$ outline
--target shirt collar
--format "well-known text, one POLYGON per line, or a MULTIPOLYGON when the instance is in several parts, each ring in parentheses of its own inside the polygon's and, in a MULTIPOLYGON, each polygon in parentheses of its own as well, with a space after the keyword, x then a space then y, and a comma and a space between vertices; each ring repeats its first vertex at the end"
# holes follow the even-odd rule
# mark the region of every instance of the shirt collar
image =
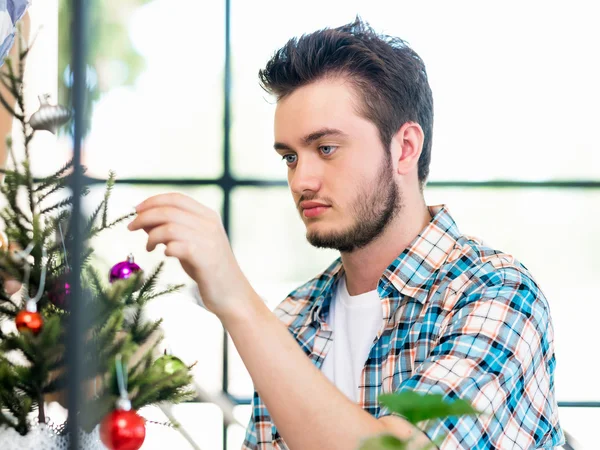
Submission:
POLYGON ((383 290, 392 286, 400 293, 424 304, 427 299, 430 288, 436 278, 436 274, 446 262, 451 252, 455 248, 460 237, 460 233, 456 224, 445 205, 428 206, 432 218, 430 222, 412 242, 388 267, 384 273, 382 280, 387 279, 387 283, 383 282, 383 290))
MULTIPOLYGON (((378 291, 381 297, 389 296, 395 291, 403 296, 411 298, 423 304, 427 301, 430 288, 436 277, 436 273, 446 262, 451 252, 455 247, 460 236, 459 230, 446 205, 428 206, 432 218, 429 223, 409 245, 386 269, 378 285, 378 291)), ((311 309, 312 319, 324 323, 338 281, 344 273, 340 256, 321 276, 321 288, 311 309)), ((389 314, 393 314, 399 305, 399 295, 391 295, 394 300, 389 314)))

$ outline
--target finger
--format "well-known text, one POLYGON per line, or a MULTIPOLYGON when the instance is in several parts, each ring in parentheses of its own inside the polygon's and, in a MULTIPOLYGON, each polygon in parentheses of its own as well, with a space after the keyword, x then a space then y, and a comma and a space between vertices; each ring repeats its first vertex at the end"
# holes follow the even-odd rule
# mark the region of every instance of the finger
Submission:
POLYGON ((159 226, 152 229, 148 234, 148 240, 146 248, 149 253, 154 250, 158 244, 168 245, 171 241, 184 241, 188 246, 196 236, 195 230, 178 224, 169 223, 169 224, 159 226))
POLYGON ((171 206, 165 206, 163 207, 155 207, 144 211, 138 214, 134 220, 128 224, 128 229, 132 231, 150 228, 162 225, 168 223, 174 223, 190 227, 197 227, 201 218, 200 216, 171 206))
POLYGON ((193 213, 203 215, 208 215, 215 214, 215 211, 205 206, 188 196, 178 193, 169 193, 165 194, 161 194, 148 198, 135 207, 138 214, 151 208, 166 206, 171 206, 193 213))
POLYGON ((190 249, 189 245, 185 242, 181 241, 172 241, 167 244, 164 252, 165 256, 174 257, 181 259, 185 259, 189 254, 190 249))

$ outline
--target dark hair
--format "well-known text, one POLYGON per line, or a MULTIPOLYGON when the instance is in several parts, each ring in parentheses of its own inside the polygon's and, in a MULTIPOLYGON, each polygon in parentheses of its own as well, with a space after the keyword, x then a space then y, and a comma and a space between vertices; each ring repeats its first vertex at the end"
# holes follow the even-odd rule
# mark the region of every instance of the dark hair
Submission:
POLYGON ((409 121, 419 123, 424 132, 423 150, 418 163, 418 173, 421 190, 429 174, 433 120, 433 100, 424 63, 418 55, 400 38, 376 34, 372 28, 357 16, 354 22, 335 28, 326 28, 291 39, 273 55, 264 69, 259 71, 260 86, 270 94, 274 94, 279 101, 298 88, 325 77, 338 76, 347 77, 361 95, 362 103, 359 113, 377 126, 383 146, 389 148, 392 138, 403 124, 409 121))

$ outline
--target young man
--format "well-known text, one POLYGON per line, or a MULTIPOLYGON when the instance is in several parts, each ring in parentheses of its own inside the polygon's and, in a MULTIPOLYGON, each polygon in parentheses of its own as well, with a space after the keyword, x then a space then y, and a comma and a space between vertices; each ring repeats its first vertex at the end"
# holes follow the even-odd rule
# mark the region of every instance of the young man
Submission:
POLYGON ((423 195, 430 159, 433 116, 432 96, 423 62, 402 40, 377 35, 359 20, 340 28, 322 30, 287 42, 259 73, 263 87, 276 96, 275 149, 287 164, 289 187, 312 246, 339 249, 341 256, 324 272, 290 294, 272 314, 249 283, 235 260, 218 214, 190 198, 176 194, 155 195, 139 205, 130 230, 144 229, 148 234, 148 250, 165 243, 165 254, 178 258, 186 271, 197 283, 205 306, 218 316, 230 334, 255 384, 254 409, 243 447, 249 449, 356 449, 363 438, 380 433, 392 433, 402 438, 415 436, 423 442, 444 440, 440 448, 549 448, 563 443, 554 393, 554 368, 553 332, 547 301, 526 268, 509 255, 484 246, 481 242, 461 235, 446 206, 426 206, 423 195), (424 433, 411 427, 403 418, 390 415, 377 404, 379 394, 405 390, 443 394, 450 399, 462 398, 487 414, 477 417, 455 418, 430 423, 424 433))

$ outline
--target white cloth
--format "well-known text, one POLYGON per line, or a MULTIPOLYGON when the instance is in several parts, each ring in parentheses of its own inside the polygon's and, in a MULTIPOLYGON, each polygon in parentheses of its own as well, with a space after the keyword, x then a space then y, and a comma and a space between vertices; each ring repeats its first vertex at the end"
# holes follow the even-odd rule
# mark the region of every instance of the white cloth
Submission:
POLYGON ((338 389, 354 402, 358 402, 359 388, 363 369, 376 336, 383 323, 383 316, 382 305, 377 290, 370 291, 356 296, 350 296, 347 289, 345 274, 338 284, 337 290, 331 305, 327 322, 332 331, 333 342, 323 362, 321 369, 322 373, 335 384, 338 389))

